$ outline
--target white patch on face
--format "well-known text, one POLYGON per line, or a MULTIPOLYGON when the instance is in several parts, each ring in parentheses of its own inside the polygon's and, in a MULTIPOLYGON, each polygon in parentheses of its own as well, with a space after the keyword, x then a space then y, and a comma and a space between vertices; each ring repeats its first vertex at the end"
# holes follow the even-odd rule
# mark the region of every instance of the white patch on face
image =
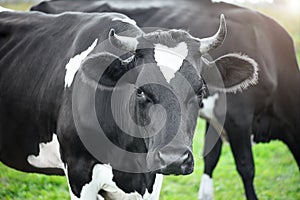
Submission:
POLYGON ((210 178, 207 174, 203 174, 201 181, 199 190, 198 195, 198 200, 213 200, 213 182, 212 178, 210 178))
POLYGON ((1 6, 0 7, 0 12, 8 11, 12 12, 10 11, 14 11, 13 10, 6 8, 5 8, 1 6))
MULTIPOLYGON (((104 164, 96 164, 93 169, 92 174, 92 180, 88 183, 83 186, 80 194, 80 198, 76 197, 72 192, 71 188, 69 188, 70 192, 71 199, 74 200, 83 200, 96 199, 99 197, 98 193, 101 189, 107 192, 108 199, 114 199, 135 200, 142 200, 142 196, 136 192, 132 193, 126 193, 119 188, 117 186, 113 179, 112 167, 110 165, 104 164)), ((68 179, 67 167, 66 166, 65 173, 68 179)))
POLYGON ((114 21, 121 21, 125 23, 130 23, 128 24, 136 25, 136 22, 134 20, 127 17, 128 18, 121 18, 117 17, 111 20, 114 21))
POLYGON ((65 68, 66 68, 65 81, 65 88, 68 87, 70 87, 73 81, 74 77, 80 66, 82 62, 87 56, 95 47, 97 43, 98 39, 96 39, 89 48, 79 54, 70 59, 65 68))
POLYGON ((176 47, 172 48, 169 47, 161 44, 157 44, 155 45, 154 54, 155 60, 160 69, 168 83, 169 83, 171 79, 175 76, 175 74, 180 68, 182 64, 184 59, 186 58, 188 54, 188 50, 187 45, 185 42, 180 42, 176 47))
POLYGON ((63 163, 61 159, 59 141, 58 143, 57 135, 55 134, 53 134, 52 141, 51 141, 47 143, 40 143, 39 146, 39 155, 37 156, 33 155, 29 155, 27 159, 28 162, 33 166, 39 168, 57 168, 64 169, 64 167, 63 163))

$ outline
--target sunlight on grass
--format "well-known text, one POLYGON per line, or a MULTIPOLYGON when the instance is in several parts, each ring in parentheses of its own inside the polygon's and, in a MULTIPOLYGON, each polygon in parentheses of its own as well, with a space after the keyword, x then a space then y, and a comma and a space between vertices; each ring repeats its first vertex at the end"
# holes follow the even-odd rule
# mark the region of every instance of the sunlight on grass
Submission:
POLYGON ((0 3, 0 6, 14 10, 24 11, 28 11, 29 9, 33 4, 31 3, 17 3, 13 4, 9 3, 0 3))
POLYGON ((297 53, 298 63, 300 63, 300 13, 291 13, 290 10, 282 8, 283 7, 277 6, 272 6, 268 5, 270 6, 257 7, 253 7, 253 9, 255 9, 271 17, 277 21, 280 25, 284 27, 293 38, 295 46, 297 53))

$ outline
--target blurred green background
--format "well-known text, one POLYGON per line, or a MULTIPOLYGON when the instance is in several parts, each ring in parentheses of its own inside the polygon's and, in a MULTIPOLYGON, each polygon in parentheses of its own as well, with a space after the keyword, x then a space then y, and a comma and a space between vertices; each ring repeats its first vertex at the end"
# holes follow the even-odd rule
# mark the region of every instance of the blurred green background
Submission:
MULTIPOLYGON (((259 198, 265 200, 300 200, 300 174, 297 165, 288 149, 282 142, 276 141, 266 144, 258 144, 253 147, 254 158, 256 166, 255 186, 259 198)), ((69 194, 66 179, 63 177, 23 173, 9 168, 0 163, 0 200, 19 200, 30 199, 34 200, 63 199, 69 199, 69 194)), ((195 170, 193 174, 186 176, 173 176, 165 177, 161 193, 160 200, 188 200, 197 199, 197 194, 203 170, 202 150, 205 126, 205 122, 199 118, 194 142, 195 170)), ((216 200, 237 200, 244 199, 244 192, 242 183, 240 178, 236 171, 234 161, 228 144, 224 144, 222 151, 222 155, 214 174, 214 187, 216 200)), ((282 26, 286 28, 293 38, 297 52, 298 64, 300 60, 300 16, 299 9, 293 7, 292 0, 283 0, 283 4, 276 5, 270 4, 254 4, 246 3, 245 6, 262 12, 278 21, 282 26)), ((33 5, 31 3, 5 3, 0 0, 0 6, 18 10, 27 10, 33 5)))

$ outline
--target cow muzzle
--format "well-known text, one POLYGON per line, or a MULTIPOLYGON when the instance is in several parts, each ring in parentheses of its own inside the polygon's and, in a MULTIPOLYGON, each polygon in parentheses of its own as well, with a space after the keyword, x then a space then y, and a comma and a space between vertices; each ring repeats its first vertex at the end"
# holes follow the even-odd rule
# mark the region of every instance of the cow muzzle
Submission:
POLYGON ((192 153, 190 150, 187 150, 184 154, 180 155, 178 159, 173 162, 170 160, 175 157, 175 155, 161 154, 160 155, 160 159, 163 160, 164 163, 168 163, 167 165, 159 170, 158 169, 158 173, 161 173, 165 175, 185 175, 190 174, 193 172, 194 168, 194 161, 192 153))

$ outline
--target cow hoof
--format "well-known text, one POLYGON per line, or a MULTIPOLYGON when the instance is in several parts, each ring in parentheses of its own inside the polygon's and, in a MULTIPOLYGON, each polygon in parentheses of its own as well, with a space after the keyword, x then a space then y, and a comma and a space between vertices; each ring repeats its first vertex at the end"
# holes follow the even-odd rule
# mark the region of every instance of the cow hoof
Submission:
POLYGON ((203 174, 201 181, 200 187, 198 195, 198 200, 213 200, 213 183, 212 178, 210 178, 207 174, 203 174))

